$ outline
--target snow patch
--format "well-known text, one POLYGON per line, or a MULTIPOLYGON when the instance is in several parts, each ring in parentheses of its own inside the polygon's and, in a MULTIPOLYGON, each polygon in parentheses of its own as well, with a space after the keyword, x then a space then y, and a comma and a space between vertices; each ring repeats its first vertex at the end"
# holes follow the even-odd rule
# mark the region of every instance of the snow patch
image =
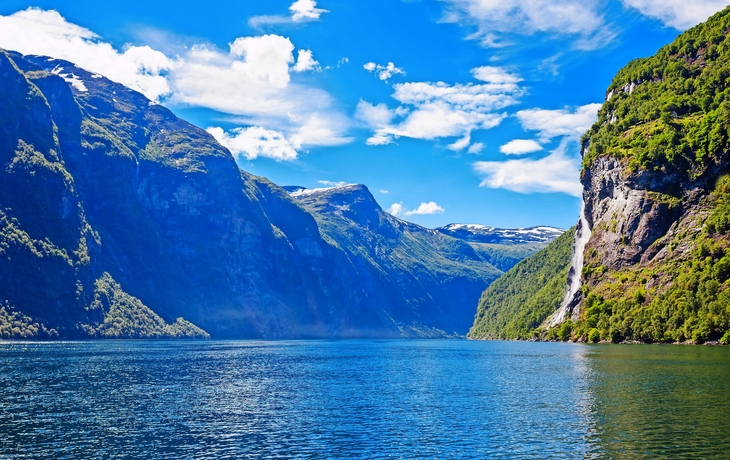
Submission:
POLYGON ((359 185, 357 184, 345 184, 343 185, 337 185, 329 187, 318 188, 310 189, 301 189, 291 192, 289 196, 296 197, 312 195, 329 191, 336 189, 344 189, 359 185))
POLYGON ((69 83, 80 92, 87 92, 88 90, 83 81, 79 77, 72 73, 70 74, 58 74, 68 83, 69 83))

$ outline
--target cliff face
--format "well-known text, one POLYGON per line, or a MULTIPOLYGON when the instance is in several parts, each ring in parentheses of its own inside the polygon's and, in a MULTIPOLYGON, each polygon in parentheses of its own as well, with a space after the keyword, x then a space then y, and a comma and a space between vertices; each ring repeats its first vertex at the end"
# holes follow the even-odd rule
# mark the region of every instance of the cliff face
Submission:
POLYGON ((581 177, 586 218, 591 234, 584 251, 584 263, 581 271, 582 288, 569 305, 577 325, 573 336, 599 340, 682 341, 729 340, 727 332, 730 327, 730 305, 728 273, 723 266, 730 262, 726 202, 728 174, 730 170, 730 88, 724 76, 730 68, 730 9, 711 17, 708 22, 688 31, 653 57, 632 62, 616 76, 609 90, 598 121, 583 138, 584 168, 581 177))
POLYGON ((388 217, 368 194, 336 197, 322 213, 311 213, 279 186, 240 170, 229 152, 204 131, 193 126, 138 93, 64 61, 0 51, 0 265, 0 338, 169 337, 265 338, 442 336, 467 330, 475 297, 467 298, 477 285, 479 291, 501 273, 464 242, 388 217), (393 263, 388 248, 403 238, 405 226, 409 228, 407 250, 420 247, 428 257, 393 263), (334 206, 352 210, 337 227, 324 217, 334 206), (444 246, 462 246, 453 252, 429 248, 438 240, 444 246), (416 282, 423 275, 432 283, 416 282))

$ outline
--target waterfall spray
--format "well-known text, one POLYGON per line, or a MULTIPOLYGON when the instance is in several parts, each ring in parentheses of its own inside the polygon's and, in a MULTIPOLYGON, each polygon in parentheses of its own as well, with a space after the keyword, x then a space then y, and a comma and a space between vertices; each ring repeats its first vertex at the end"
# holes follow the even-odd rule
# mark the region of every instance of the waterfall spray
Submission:
POLYGON ((580 218, 577 226, 574 238, 574 247, 570 269, 568 275, 568 287, 565 295, 560 307, 546 322, 548 327, 552 327, 562 323, 570 316, 572 303, 581 286, 581 277, 584 259, 584 249, 591 235, 591 231, 588 224, 585 214, 585 202, 582 200, 581 205, 580 218))

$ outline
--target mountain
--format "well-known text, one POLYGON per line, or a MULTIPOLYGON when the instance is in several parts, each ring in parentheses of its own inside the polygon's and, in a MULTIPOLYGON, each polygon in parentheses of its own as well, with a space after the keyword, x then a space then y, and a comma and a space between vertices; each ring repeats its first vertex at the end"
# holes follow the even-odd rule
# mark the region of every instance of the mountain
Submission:
MULTIPOLYGON (((730 341, 730 133, 730 7, 684 33, 651 57, 632 61, 613 78, 596 123, 582 138, 583 167, 581 173, 584 207, 576 234, 576 247, 583 260, 572 268, 581 285, 548 323, 564 322, 560 327, 563 337, 594 341, 685 342, 730 341)), ((561 297, 555 292, 554 302, 561 297)))
POLYGON ((61 60, 0 50, 0 239, 0 338, 209 337, 219 338, 438 337, 467 333, 478 293, 502 273, 490 261, 494 254, 470 243, 396 219, 383 212, 364 186, 324 193, 323 198, 296 196, 263 178, 241 171, 230 153, 205 132, 180 119, 135 91, 61 60))
POLYGON ((476 224, 458 224, 454 223, 443 227, 436 228, 437 231, 469 242, 498 244, 509 245, 539 243, 549 243, 566 231, 553 227, 543 226, 513 229, 502 229, 476 224))
POLYGON ((476 224, 462 224, 454 223, 443 227, 435 228, 439 232, 467 242, 484 254, 488 261, 499 269, 505 272, 509 270, 519 262, 545 247, 551 242, 565 232, 565 230, 546 226, 512 229, 502 229, 476 224))
POLYGON ((357 285, 370 287, 368 295, 373 303, 384 306, 399 317, 411 317, 415 335, 429 335, 427 326, 464 335, 472 323, 474 301, 488 284, 503 273, 490 263, 490 254, 466 242, 394 217, 383 210, 366 187, 362 185, 347 186, 308 190, 300 188, 291 193, 315 218, 323 234, 345 253, 357 272, 357 285))
POLYGON ((566 281, 573 251, 574 229, 570 229, 553 241, 545 248, 520 262, 486 289, 481 296, 473 326, 467 336, 472 339, 529 339, 540 335, 538 330, 545 320, 559 308, 565 291, 566 281))

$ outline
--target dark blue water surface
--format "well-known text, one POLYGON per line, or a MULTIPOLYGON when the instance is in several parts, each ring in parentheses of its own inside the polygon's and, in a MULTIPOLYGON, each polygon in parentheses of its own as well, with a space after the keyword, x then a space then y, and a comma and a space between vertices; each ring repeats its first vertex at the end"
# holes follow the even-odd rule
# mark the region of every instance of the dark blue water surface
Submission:
POLYGON ((730 348, 691 346, 614 346, 511 342, 431 341, 160 342, 138 341, 110 341, 104 342, 0 343, 0 458, 381 458, 730 458, 730 348))

